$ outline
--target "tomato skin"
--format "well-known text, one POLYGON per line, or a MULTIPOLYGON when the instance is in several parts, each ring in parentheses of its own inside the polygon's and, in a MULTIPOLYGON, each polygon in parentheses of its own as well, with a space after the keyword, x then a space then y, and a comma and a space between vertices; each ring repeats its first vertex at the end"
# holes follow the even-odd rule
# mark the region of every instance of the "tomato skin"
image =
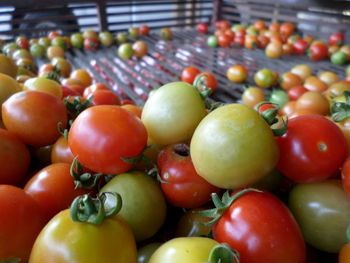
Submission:
POLYGON ((91 98, 91 103, 94 105, 120 105, 120 99, 115 93, 110 90, 96 90, 87 97, 88 99, 91 98))
POLYGON ((218 37, 217 36, 219 46, 222 47, 226 48, 230 46, 231 44, 231 39, 228 35, 224 34, 219 34, 218 37))
POLYGON ((148 36, 150 31, 150 30, 149 26, 145 25, 141 25, 139 29, 140 36, 141 35, 148 36))
POLYGON ((288 88, 287 94, 288 92, 288 96, 290 100, 296 100, 303 94, 308 91, 303 85, 298 85, 293 87, 289 89, 288 88))
POLYGON ((196 173, 189 152, 189 148, 186 144, 169 145, 159 153, 157 161, 161 179, 162 177, 161 187, 167 199, 172 205, 183 208, 197 208, 209 201, 211 196, 211 193, 220 191, 218 188, 211 185, 196 173))
POLYGON ((0 185, 0 234, 1 232, 0 241, 0 260, 19 257, 23 262, 27 262, 32 247, 36 238, 40 231, 45 225, 46 221, 41 209, 34 199, 25 193, 22 189, 8 185, 0 185))
POLYGON ((140 154, 147 144, 147 132, 140 119, 130 112, 115 105, 99 105, 87 109, 77 116, 71 127, 68 138, 68 144, 74 156, 77 156, 82 165, 96 172, 100 172, 108 174, 116 174, 124 172, 130 169, 132 164, 125 162, 120 158, 127 157, 134 157, 140 154))
POLYGON ((336 32, 332 33, 328 40, 329 45, 337 45, 339 46, 343 44, 345 39, 344 33, 340 32, 336 32))
POLYGON ((214 74, 210 72, 202 72, 201 74, 197 75, 194 81, 195 83, 196 81, 196 79, 200 77, 205 76, 204 81, 204 85, 212 90, 212 92, 215 92, 217 88, 218 82, 217 84, 217 80, 214 74))
POLYGON ((70 217, 69 210, 67 209, 58 214, 46 225, 37 238, 34 245, 30 256, 29 263, 36 263, 47 262, 47 256, 50 255, 50 263, 64 263, 79 262, 90 263, 101 262, 110 263, 114 262, 123 263, 136 263, 136 246, 135 241, 129 226, 118 216, 104 220, 101 225, 96 225, 85 223, 73 222, 70 217))
POLYGON ((60 135, 57 128, 58 123, 61 123, 61 127, 65 129, 67 122, 67 113, 65 105, 59 98, 43 92, 37 91, 22 91, 11 96, 2 106, 2 114, 3 122, 6 128, 7 129, 15 133, 21 141, 32 146, 39 147, 48 145, 54 143, 60 135))
POLYGON ((30 162, 30 155, 29 151, 25 145, 11 132, 4 129, 0 128, 0 168, 1 166, 0 175, 0 184, 9 184, 14 185, 20 182, 25 175, 28 170, 30 162))
POLYGON ((293 48, 293 53, 297 55, 301 55, 305 54, 306 50, 307 50, 308 44, 305 40, 301 39, 298 40, 292 44, 293 48))
POLYGON ((284 175, 296 182, 314 182, 323 180, 331 176, 342 164, 347 155, 347 146, 345 138, 340 129, 334 123, 322 116, 318 115, 305 115, 292 118, 288 123, 288 129, 286 134, 281 137, 277 138, 281 154, 277 167, 284 175))
POLYGON ((328 49, 327 45, 321 42, 317 42, 317 43, 311 45, 309 51, 309 57, 310 57, 312 61, 318 61, 326 59, 328 56, 328 49))
POLYGON ((266 262, 273 263, 304 263, 306 255, 304 240, 298 225, 293 216, 285 205, 281 201, 271 194, 266 192, 257 192, 253 191, 244 194, 232 203, 219 220, 213 227, 213 233, 214 239, 220 243, 225 242, 240 253, 240 263, 260 263, 262 259, 266 262))
POLYGON ((342 183, 343 188, 347 196, 350 198, 350 157, 348 157, 343 164, 342 167, 341 175, 342 183))
POLYGON ((350 243, 348 243, 342 247, 339 253, 339 259, 338 263, 346 263, 350 262, 350 243))
POLYGON ((190 84, 193 84, 193 82, 197 75, 200 74, 200 70, 197 68, 193 66, 189 66, 185 68, 184 68, 181 75, 181 81, 186 82, 190 84))
POLYGON ((199 32, 205 34, 209 33, 208 32, 208 24, 206 23, 199 23, 197 26, 198 33, 199 32))
POLYGON ((51 154, 51 162, 54 163, 67 163, 71 164, 73 161, 74 157, 68 145, 68 143, 67 139, 62 136, 57 139, 57 141, 52 145, 51 154))
POLYGON ((242 65, 238 64, 237 64, 229 67, 226 73, 227 78, 232 82, 236 83, 240 83, 245 82, 248 76, 248 71, 246 67, 242 65))
POLYGON ((69 207, 76 196, 88 193, 87 191, 81 188, 75 189, 73 179, 70 174, 70 164, 66 163, 56 163, 45 167, 35 174, 25 185, 24 190, 27 194, 33 197, 41 207, 46 216, 47 220, 49 220, 59 212, 69 207))

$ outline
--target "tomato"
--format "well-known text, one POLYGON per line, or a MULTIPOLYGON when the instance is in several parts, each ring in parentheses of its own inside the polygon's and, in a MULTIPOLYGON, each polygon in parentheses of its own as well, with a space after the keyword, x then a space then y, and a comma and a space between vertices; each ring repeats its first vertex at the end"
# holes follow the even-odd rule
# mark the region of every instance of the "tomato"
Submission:
POLYGON ((225 242, 238 251, 240 255, 240 263, 257 263, 262 261, 272 263, 297 263, 295 262, 304 263, 306 258, 305 243, 299 227, 293 216, 285 205, 272 194, 265 192, 260 192, 252 191, 244 194, 236 199, 223 214, 213 227, 213 233, 214 239, 221 243, 225 242))
POLYGON ((52 80, 44 77, 39 77, 35 78, 31 78, 27 80, 24 84, 24 90, 28 90, 44 92, 51 95, 55 96, 60 99, 62 98, 62 88, 60 84, 55 81, 52 80))
POLYGON ((309 110, 316 114, 325 115, 329 114, 329 110, 330 106, 328 101, 325 96, 323 96, 320 92, 314 91, 308 91, 304 93, 297 99, 296 106, 296 110, 309 110))
POLYGON ((124 109, 125 109, 131 112, 137 116, 137 117, 141 119, 142 112, 142 108, 138 106, 131 104, 125 104, 120 107, 124 109))
POLYGON ((265 68, 258 71, 254 74, 254 80, 257 86, 261 87, 262 88, 268 88, 274 85, 275 83, 275 75, 273 71, 265 68))
POLYGON ((335 52, 335 53, 331 55, 331 62, 336 65, 342 65, 344 64, 349 60, 347 54, 345 52, 341 51, 339 51, 335 52))
POLYGON ((83 87, 87 87, 91 85, 92 83, 92 78, 88 71, 83 69, 77 69, 73 71, 72 71, 70 75, 70 76, 71 79, 75 79, 79 81, 83 87))
POLYGON ((40 231, 44 226, 46 222, 41 209, 34 199, 25 193, 22 189, 8 185, 0 185, 0 234, 1 232, 0 241, 0 259, 4 262, 11 262, 11 260, 17 259, 17 262, 22 261, 27 262, 33 245, 36 238, 40 231))
POLYGON ((40 37, 38 40, 38 44, 39 44, 45 47, 45 49, 51 45, 51 39, 47 37, 40 37))
POLYGON ((304 55, 309 45, 305 40, 301 39, 298 40, 293 43, 293 53, 297 55, 304 55))
POLYGON ((111 33, 107 31, 103 32, 100 32, 98 37, 101 44, 106 47, 110 47, 113 43, 113 37, 112 33, 111 33))
POLYGON ((269 100, 272 103, 277 104, 279 108, 282 108, 288 101, 289 100, 287 92, 283 90, 279 89, 274 89, 271 94, 269 100))
POLYGON ((175 237, 198 236, 196 237, 203 236, 208 236, 211 231, 211 226, 203 224, 211 220, 207 217, 203 217, 199 212, 202 210, 197 209, 195 210, 188 210, 182 215, 178 221, 175 232, 175 237))
POLYGON ((311 91, 315 91, 322 92, 327 90, 328 88, 327 84, 315 76, 309 76, 311 77, 307 77, 304 83, 304 87, 308 90, 311 91))
POLYGON ((328 56, 328 46, 322 42, 319 41, 319 42, 311 44, 310 48, 309 49, 308 54, 312 61, 318 61, 326 59, 328 56))
POLYGON ((292 44, 286 43, 287 44, 283 44, 282 47, 282 55, 291 55, 293 52, 293 48, 292 44))
POLYGON ((204 103, 200 95, 193 87, 193 86, 183 82, 173 82, 162 86, 151 95, 146 102, 143 109, 141 119, 147 129, 149 137, 157 144, 165 145, 183 142, 191 138, 194 131, 198 124, 206 114, 206 111, 204 103))
POLYGON ((316 248, 327 252, 338 253, 342 246, 347 243, 346 234, 346 229, 350 222, 350 203, 343 190, 339 180, 327 180, 322 182, 296 185, 291 191, 289 197, 289 206, 297 221, 301 229, 306 242, 316 248))
POLYGON ((220 20, 215 22, 215 27, 218 29, 223 29, 221 30, 229 29, 230 27, 230 22, 226 20, 220 20))
POLYGON ((49 60, 53 59, 55 57, 62 57, 62 58, 64 57, 64 53, 65 53, 63 49, 61 47, 57 46, 51 46, 49 47, 48 47, 46 51, 46 55, 49 60))
POLYGON ((279 32, 280 28, 280 24, 277 22, 271 22, 269 26, 269 31, 274 32, 279 32))
POLYGON ((161 39, 166 40, 172 40, 173 36, 172 30, 169 28, 162 28, 160 31, 160 35, 161 39))
POLYGON ((68 139, 68 143, 73 155, 77 157, 81 164, 94 171, 109 174, 115 174, 125 172, 131 168, 132 164, 124 161, 122 158, 130 158, 139 155, 145 147, 147 142, 147 133, 145 127, 135 115, 117 106, 111 105, 101 105, 88 108, 81 113, 74 121, 70 129, 68 139))
POLYGON ((70 164, 66 163, 56 163, 45 167, 35 174, 26 184, 24 188, 25 192, 36 200, 45 214, 47 219, 49 220, 59 212, 69 207, 75 197, 87 193, 87 191, 82 189, 76 189, 70 171, 70 164))
POLYGON ((319 73, 318 76, 320 80, 327 84, 328 87, 334 83, 338 82, 339 78, 337 74, 331 71, 323 71, 319 73))
POLYGON ((83 32, 83 37, 84 39, 91 38, 96 38, 97 40, 98 36, 97 34, 94 30, 90 29, 88 29, 83 32))
POLYGON ((266 28, 266 25, 264 20, 256 20, 253 25, 254 25, 255 28, 260 31, 266 28))
POLYGON ((289 89, 288 88, 287 94, 288 92, 288 96, 290 100, 296 100, 303 94, 308 91, 303 85, 298 85, 293 87, 289 89))
POLYGON ((277 41, 273 41, 275 42, 270 42, 266 47, 265 51, 265 55, 270 58, 276 59, 281 57, 283 52, 283 50, 282 43, 277 41))
POLYGON ((192 163, 189 151, 189 146, 185 144, 177 144, 173 145, 170 145, 165 148, 159 153, 157 163, 161 179, 161 186, 162 190, 165 195, 168 202, 175 206, 183 208, 196 208, 201 206, 209 201, 213 192, 218 192, 219 189, 211 185, 196 173, 192 163))
POLYGON ((207 45, 211 47, 217 47, 218 45, 218 40, 216 36, 214 35, 212 35, 208 37, 207 41, 207 45))
POLYGON ((148 36, 150 31, 150 30, 149 26, 145 25, 142 25, 139 27, 139 31, 140 35, 148 36))
POLYGON ((238 65, 233 65, 230 67, 228 69, 226 73, 228 79, 232 82, 236 83, 240 83, 245 82, 248 76, 248 72, 247 68, 242 65, 236 64, 238 65))
POLYGON ((52 59, 51 63, 58 72, 59 72, 60 76, 65 77, 69 77, 69 76, 71 72, 71 65, 66 59, 58 57, 52 59))
POLYGON ((245 40, 245 36, 238 36, 236 35, 233 42, 234 42, 235 45, 239 47, 243 47, 244 45, 245 40))
POLYGON ((242 95, 242 102, 243 104, 252 108, 257 104, 265 100, 265 94, 263 90, 263 89, 256 87, 247 87, 249 88, 245 89, 242 95))
POLYGON ((92 106, 93 105, 120 105, 120 99, 113 91, 109 90, 97 90, 93 92, 86 98, 91 99, 92 106))
POLYGON ((62 128, 65 128, 67 123, 67 112, 64 103, 59 98, 43 92, 35 91, 22 91, 11 96, 2 106, 2 117, 5 128, 16 134, 20 140, 29 145, 37 147, 44 146, 54 143, 60 135, 58 131, 58 124, 60 124, 62 128))
POLYGON ((27 172, 29 167, 30 161, 30 155, 29 151, 25 145, 11 132, 4 129, 0 128, 0 164, 1 168, 0 173, 0 184, 9 184, 14 185, 18 183, 23 179, 27 172))
POLYGON ((277 168, 286 176, 296 182, 313 182, 323 180, 331 176, 339 169, 347 155, 347 150, 346 141, 341 131, 333 122, 322 116, 318 115, 306 115, 293 118, 288 123, 288 129, 287 133, 277 139, 281 153, 277 168))
POLYGON ((159 247, 150 258, 149 263, 165 263, 163 262, 172 263, 200 263, 205 262, 208 260, 211 249, 220 243, 212 239, 207 238, 203 237, 178 237, 180 238, 175 238, 168 241, 159 247))
POLYGON ((283 37, 287 38, 293 34, 295 30, 295 25, 293 23, 289 22, 285 22, 280 25, 280 29, 279 31, 283 37))
POLYGON ((118 34, 117 32, 116 40, 118 44, 126 43, 128 41, 128 37, 126 33, 124 32, 119 32, 118 34))
POLYGON ((230 46, 232 41, 231 42, 231 38, 225 34, 221 34, 216 38, 218 39, 218 43, 220 47, 224 47, 225 48, 230 46))
POLYGON ((259 48, 263 49, 267 47, 270 42, 270 39, 267 37, 263 35, 259 35, 258 38, 258 48, 259 48))
POLYGON ((240 104, 230 104, 218 108, 208 114, 200 123, 196 129, 191 140, 191 158, 197 173, 210 183, 218 187, 228 189, 239 188, 254 183, 269 173, 277 163, 279 156, 278 147, 270 127, 256 111, 240 104), (259 154, 264 151, 264 155, 259 154), (253 164, 250 160, 254 160, 253 164))
MULTIPOLYGON (((14 79, 9 76, 5 74, 0 73, 0 105, 1 105, 12 95, 17 92, 21 91, 21 87, 20 86, 14 79)), ((0 60, 1 62, 1 58, 0 60)))
MULTIPOLYGON (((117 175, 104 186, 99 192, 116 192, 121 195, 123 202, 122 208, 117 216, 119 216, 126 220, 130 226, 134 234, 136 241, 141 241, 151 237, 158 231, 165 221, 166 213, 166 204, 161 189, 156 181, 144 173, 140 172, 134 172, 130 173, 126 173, 117 175)), ((107 206, 109 202, 109 197, 107 197, 107 206)))
POLYGON ((343 44, 345 39, 345 36, 343 32, 335 32, 331 34, 328 40, 329 45, 337 45, 339 46, 343 44))
POLYGON ((43 58, 45 54, 46 50, 45 47, 37 43, 30 46, 30 52, 33 57, 38 58, 43 58))
POLYGON ((18 46, 19 47, 22 49, 24 49, 28 50, 29 48, 29 40, 24 36, 18 36, 16 39, 16 43, 18 46))
POLYGON ((294 66, 291 70, 292 73, 297 75, 303 80, 304 80, 308 77, 312 75, 312 70, 310 66, 305 64, 301 64, 294 66))
POLYGON ((84 39, 81 33, 75 33, 71 35, 70 40, 73 47, 76 48, 80 49, 83 48, 84 43, 84 39))
POLYGON ((57 139, 57 141, 52 145, 51 154, 51 162, 54 163, 67 163, 71 164, 73 161, 74 157, 68 145, 68 141, 62 136, 57 139))
MULTIPOLYGON (((201 74, 197 75, 194 81, 194 85, 197 81, 197 80, 202 79, 203 81, 203 85, 208 88, 211 89, 212 92, 215 92, 217 88, 218 82, 217 84, 217 80, 214 74, 210 72, 202 72, 201 74)), ((199 87, 200 90, 201 86, 201 84, 199 87)))
POLYGON ((16 77, 17 73, 17 67, 14 61, 8 57, 2 54, 0 54, 0 69, 1 77, 4 73, 5 74, 13 78, 16 77))
POLYGON ((186 82, 190 84, 193 84, 194 80, 198 74, 200 74, 201 71, 197 68, 193 66, 189 66, 184 68, 181 74, 181 81, 186 82))
POLYGON ((39 263, 47 261, 47 256, 50 255, 50 262, 57 263, 82 262, 87 263, 103 262, 136 263, 136 253, 137 253, 135 241, 130 228, 125 221, 118 216, 106 219, 99 225, 94 225, 87 223, 74 222, 70 217, 69 210, 64 210, 51 219, 50 221, 40 233, 35 242, 29 260, 30 263, 39 263))
POLYGON ((57 36, 52 39, 51 40, 51 46, 58 46, 62 48, 63 50, 67 50, 67 46, 65 41, 63 37, 61 36, 57 36))
POLYGON ((100 44, 99 40, 97 39, 99 38, 85 38, 84 41, 83 46, 84 44, 84 49, 89 51, 93 51, 97 50, 100 44))
POLYGON ((133 55, 138 58, 142 58, 144 56, 148 53, 148 46, 146 42, 142 41, 136 41, 132 46, 133 51, 133 55))
POLYGON ((350 157, 347 157, 347 158, 343 164, 342 167, 341 171, 342 179, 342 185, 345 192, 348 197, 350 198, 350 157))
POLYGON ((84 89, 83 96, 84 98, 88 98, 90 95, 96 91, 101 90, 109 90, 109 88, 106 84, 98 82, 96 83, 95 83, 89 86, 84 89))
POLYGON ((132 46, 130 43, 124 43, 120 45, 117 52, 119 57, 126 60, 131 59, 134 53, 132 46))
POLYGON ((280 85, 283 89, 288 90, 296 86, 302 85, 303 84, 303 80, 297 75, 291 72, 285 72, 280 78, 280 85))
POLYGON ((128 29, 129 36, 133 39, 137 39, 140 33, 139 32, 139 28, 135 27, 132 27, 128 29))
POLYGON ((339 253, 339 259, 338 263, 346 263, 350 261, 350 243, 348 243, 342 247, 339 253))
POLYGON ((52 31, 48 33, 48 38, 51 40, 56 37, 62 35, 58 32, 56 31, 52 31))
POLYGON ((245 36, 245 40, 244 44, 245 48, 249 49, 253 49, 257 48, 258 44, 258 40, 256 35, 247 35, 245 36))
POLYGON ((200 22, 197 26, 197 31, 201 33, 206 34, 208 33, 208 24, 203 22, 201 24, 200 22))

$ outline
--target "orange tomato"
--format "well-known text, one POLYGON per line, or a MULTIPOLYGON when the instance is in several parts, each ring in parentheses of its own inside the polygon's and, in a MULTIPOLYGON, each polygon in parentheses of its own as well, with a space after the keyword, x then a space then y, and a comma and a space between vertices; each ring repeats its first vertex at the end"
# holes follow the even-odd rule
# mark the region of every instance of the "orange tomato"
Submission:
POLYGON ((280 81, 280 85, 283 89, 288 90, 296 86, 302 85, 303 81, 299 76, 291 72, 286 72, 281 76, 280 81))
POLYGON ((306 92, 297 99, 296 104, 296 110, 308 110, 321 115, 327 115, 329 111, 329 107, 330 107, 328 100, 319 92, 315 91, 310 91, 306 92))
POLYGON ((263 89, 256 87, 249 87, 243 92, 242 97, 242 103, 252 108, 257 104, 265 100, 265 94, 263 90, 263 89))
POLYGON ((305 80, 304 87, 310 91, 314 91, 323 92, 327 90, 328 88, 327 84, 315 76, 310 76, 305 80))
POLYGON ((283 53, 283 50, 282 43, 277 41, 272 41, 274 42, 271 42, 266 46, 265 53, 266 56, 273 59, 276 59, 281 57, 283 53))
POLYGON ((87 87, 91 85, 92 83, 92 78, 90 74, 89 74, 87 70, 83 69, 76 69, 70 74, 70 78, 76 79, 80 81, 83 87, 87 87))

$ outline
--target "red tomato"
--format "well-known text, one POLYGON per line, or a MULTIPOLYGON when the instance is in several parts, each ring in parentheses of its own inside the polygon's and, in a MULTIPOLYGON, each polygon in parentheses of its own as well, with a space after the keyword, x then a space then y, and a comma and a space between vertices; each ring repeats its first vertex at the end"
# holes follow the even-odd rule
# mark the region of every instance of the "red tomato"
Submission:
POLYGON ((10 259, 19 258, 21 262, 27 262, 33 245, 36 238, 39 233, 44 226, 46 222, 44 215, 41 209, 34 199, 23 191, 23 189, 8 185, 0 185, 0 245, 0 258, 2 262, 12 262, 5 259, 10 259))
POLYGON ((147 36, 149 35, 150 29, 147 25, 141 25, 139 29, 139 33, 142 35, 147 36))
POLYGON ((74 199, 76 197, 87 193, 89 191, 79 188, 76 189, 71 175, 70 174, 70 164, 66 163, 56 163, 45 167, 34 175, 27 183, 24 188, 26 193, 34 198, 45 213, 47 220, 49 220, 59 212, 68 208, 74 199))
POLYGON ((218 20, 220 21, 216 21, 215 26, 217 29, 221 30, 225 30, 230 28, 230 22, 226 20, 218 20))
POLYGON ((115 93, 110 90, 96 90, 88 96, 88 99, 91 98, 91 103, 94 105, 120 105, 120 99, 115 93))
POLYGON ((189 66, 189 67, 184 68, 181 75, 181 80, 190 84, 193 84, 193 82, 197 75, 200 74, 200 70, 197 68, 193 66, 189 66))
POLYGON ((304 55, 306 51, 308 46, 308 42, 306 42, 306 41, 302 39, 299 39, 295 41, 292 45, 293 49, 293 53, 297 55, 304 55))
POLYGON ((345 137, 338 126, 331 121, 324 117, 319 115, 301 115, 293 118, 289 120, 287 133, 277 139, 280 149, 280 158, 277 167, 284 175, 296 182, 312 182, 321 181, 331 176, 339 169, 347 155, 347 145, 345 137))
POLYGON ((76 156, 83 166, 94 171, 109 174, 116 174, 124 172, 131 168, 132 164, 121 159, 124 158, 130 158, 138 156, 144 149, 147 143, 147 133, 146 129, 139 118, 132 113, 115 105, 102 105, 91 107, 83 111, 74 121, 69 131, 68 142, 70 148, 74 156, 76 156))
POLYGON ((62 100, 55 96, 39 91, 28 91, 30 90, 17 93, 11 96, 2 106, 2 118, 6 129, 16 134, 21 141, 32 146, 39 147, 49 145, 55 142, 59 138, 60 134, 57 127, 60 122, 62 128, 65 128, 67 123, 67 113, 66 108, 62 100))
POLYGON ((317 43, 313 44, 310 46, 308 54, 312 61, 318 61, 326 59, 328 56, 328 46, 325 44, 319 41, 317 43))
POLYGON ((245 36, 243 35, 244 36, 235 35, 235 37, 233 41, 233 42, 236 46, 243 47, 244 45, 245 40, 245 36))
POLYGON ((84 47, 85 49, 90 51, 94 51, 98 49, 100 43, 99 42, 98 38, 86 38, 84 41, 84 47))
POLYGON ((74 157, 68 145, 68 141, 62 135, 52 146, 51 150, 51 154, 50 159, 51 159, 51 163, 67 163, 71 164, 73 161, 74 157))
POLYGON ((159 153, 157 162, 160 174, 162 180, 161 187, 166 198, 172 205, 183 208, 197 208, 208 202, 211 196, 211 193, 220 191, 219 189, 209 183, 197 174, 194 168, 189 152, 189 147, 185 144, 177 144, 175 145, 171 145, 165 148, 159 153))
POLYGON ((344 43, 345 37, 344 33, 342 32, 335 32, 331 34, 328 40, 329 45, 335 45, 340 46, 344 43))
POLYGON ((79 92, 73 89, 68 86, 63 86, 62 84, 61 88, 62 86, 62 98, 64 98, 68 96, 78 96, 80 95, 79 92))
POLYGON ((281 33, 282 37, 287 38, 293 34, 295 30, 295 25, 293 23, 289 22, 284 22, 284 23, 280 25, 280 35, 281 33))
POLYGON ((28 170, 30 162, 30 155, 29 151, 25 145, 11 132, 4 129, 0 128, 0 180, 0 184, 10 184, 14 185, 20 182, 21 180, 26 174, 28 170))
POLYGON ((208 24, 206 23, 199 23, 197 26, 197 31, 201 33, 206 34, 208 33, 208 24))
POLYGON ((29 48, 29 41, 26 37, 22 36, 20 36, 16 38, 16 43, 19 48, 28 50, 29 48))
POLYGON ((98 90, 109 90, 109 89, 105 84, 101 83, 96 83, 94 84, 93 84, 89 86, 84 89, 83 96, 84 98, 88 98, 92 93, 98 90))
POLYGON ((233 202, 213 227, 213 233, 214 239, 221 243, 227 243, 240 253, 240 263, 259 263, 263 262, 276 263, 304 263, 306 254, 304 240, 298 225, 289 210, 281 201, 271 194, 266 192, 257 192, 253 191, 244 194, 233 202))
POLYGON ((212 73, 208 72, 204 72, 200 74, 195 78, 194 83, 196 82, 197 78, 202 78, 204 83, 203 83, 206 87, 211 89, 214 93, 217 88, 217 82, 216 78, 212 73))
POLYGON ((348 197, 350 198, 350 155, 345 161, 343 164, 342 169, 342 174, 341 172, 342 178, 342 182, 343 188, 348 197))
POLYGON ((229 47, 231 44, 231 40, 230 36, 229 36, 225 34, 219 34, 218 37, 218 42, 220 47, 229 47))
POLYGON ((303 94, 308 91, 304 86, 300 85, 296 86, 295 86, 287 90, 288 98, 289 96, 290 100, 296 100, 303 94))

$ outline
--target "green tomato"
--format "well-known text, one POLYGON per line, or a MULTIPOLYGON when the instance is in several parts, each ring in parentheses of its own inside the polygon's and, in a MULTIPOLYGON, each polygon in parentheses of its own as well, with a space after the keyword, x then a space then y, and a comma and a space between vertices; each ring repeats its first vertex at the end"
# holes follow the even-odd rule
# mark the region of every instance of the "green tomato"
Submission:
POLYGON ((218 45, 218 40, 216 36, 214 35, 212 35, 208 37, 207 41, 207 45, 211 47, 217 47, 218 45))
POLYGON ((258 35, 258 30, 252 25, 250 26, 246 29, 246 33, 250 35, 258 35))
POLYGON ((336 65, 341 65, 345 64, 348 60, 348 57, 346 53, 342 51, 339 51, 335 52, 335 53, 331 55, 331 62, 336 65))
POLYGON ((128 31, 131 38, 136 39, 138 38, 139 34, 139 28, 134 27, 130 27, 128 31))
POLYGON ((128 40, 127 34, 124 32, 119 32, 116 37, 117 42, 120 44, 126 43, 128 40))
POLYGON ((211 220, 207 217, 201 216, 198 212, 201 210, 189 210, 183 214, 180 218, 176 227, 175 236, 178 237, 186 237, 193 236, 191 237, 207 236, 210 234, 211 228, 210 226, 203 224, 208 221, 211 220))
POLYGON ((279 89, 274 89, 271 94, 269 101, 272 103, 277 104, 279 108, 282 108, 289 100, 289 98, 287 92, 283 90, 279 89))
POLYGON ((11 42, 6 44, 2 47, 2 52, 6 55, 10 57, 12 57, 13 54, 18 48, 17 44, 15 42, 11 42))
POLYGON ((254 80, 257 86, 261 87, 262 88, 267 88, 273 86, 276 80, 276 76, 272 70, 264 68, 256 72, 254 76, 254 80))
POLYGON ((150 258, 153 254, 162 244, 163 243, 154 242, 156 243, 151 243, 144 246, 138 249, 137 255, 138 259, 137 258, 137 263, 148 263, 150 258))
POLYGON ((121 58, 126 60, 131 59, 131 56, 132 58, 134 52, 131 44, 129 43, 124 43, 120 45, 118 49, 118 56, 121 58))
POLYGON ((289 198, 289 206, 297 221, 301 229, 306 242, 315 247, 323 251, 334 253, 338 253, 342 246, 347 243, 346 230, 350 222, 350 202, 344 192, 340 181, 336 180, 328 180, 318 183, 300 184, 296 186, 291 190, 289 198))
POLYGON ((160 31, 160 35, 161 39, 165 40, 169 41, 167 40, 172 40, 173 36, 172 30, 169 28, 162 28, 160 31))
POLYGON ((33 57, 40 58, 44 57, 46 53, 46 51, 45 47, 37 43, 30 46, 30 52, 33 57))
POLYGON ((241 188, 255 183, 273 170, 279 158, 279 149, 271 129, 262 117, 254 110, 244 105, 238 104, 229 104, 218 108, 211 112, 200 122, 193 135, 190 146, 192 161, 197 173, 210 183, 218 187, 226 189, 232 189, 241 188))
MULTIPOLYGON (((117 214, 127 221, 131 228, 137 241, 141 241, 151 237, 158 231, 165 221, 166 213, 166 204, 161 190, 157 182, 147 175, 141 172, 132 172, 128 173, 120 174, 116 176, 103 187, 99 192, 116 192, 120 194, 123 201, 123 205, 121 211, 117 214)), ((107 204, 111 201, 107 198, 107 204)))
POLYGON ((99 39, 102 45, 106 47, 108 47, 112 45, 113 43, 113 35, 109 32, 101 32, 99 35, 99 39))
POLYGON ((79 49, 83 48, 84 43, 84 39, 81 33, 74 33, 76 34, 72 34, 70 38, 71 43, 74 48, 78 48, 79 49))
POLYGON ((12 58, 12 59, 17 60, 22 58, 26 58, 32 60, 33 58, 31 54, 28 50, 24 49, 18 49, 13 53, 12 58))
POLYGON ((203 237, 181 237, 179 238, 175 238, 168 241, 158 248, 154 253, 150 259, 148 263, 202 263, 207 261, 209 257, 210 252, 214 246, 220 244, 215 240, 203 237))
POLYGON ((203 119, 206 114, 205 104, 197 90, 191 85, 184 82, 173 82, 162 86, 153 93, 146 102, 143 109, 141 118, 147 130, 149 136, 156 144, 165 145, 182 142, 190 139, 199 122, 203 119))
POLYGON ((345 70, 346 77, 349 77, 350 75, 350 65, 348 65, 345 70))
POLYGON ((41 37, 40 39, 39 37, 38 44, 39 44, 45 47, 46 48, 50 46, 51 44, 51 40, 47 37, 41 37))
POLYGON ((51 45, 54 46, 58 46, 62 48, 64 50, 68 49, 67 48, 67 44, 64 38, 60 36, 55 37, 53 40, 52 38, 51 45))

